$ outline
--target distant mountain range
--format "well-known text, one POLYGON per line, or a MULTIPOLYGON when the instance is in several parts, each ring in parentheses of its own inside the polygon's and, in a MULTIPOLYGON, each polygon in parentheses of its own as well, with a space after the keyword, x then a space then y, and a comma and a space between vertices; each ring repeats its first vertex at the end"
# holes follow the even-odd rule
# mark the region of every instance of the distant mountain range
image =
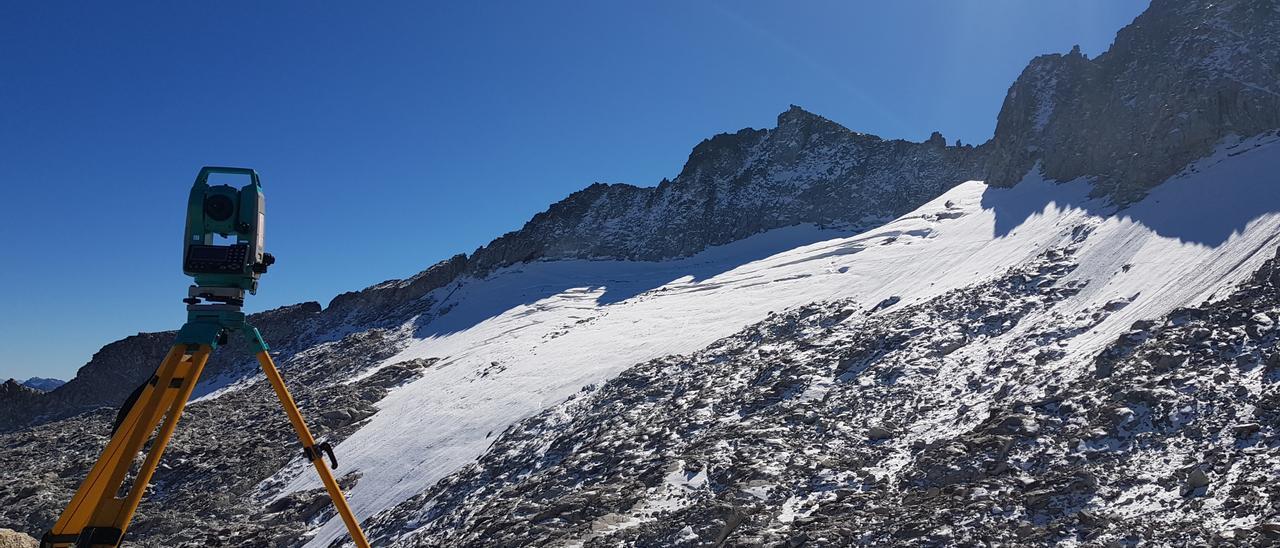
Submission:
POLYGON ((21 384, 27 387, 43 392, 49 392, 61 386, 67 382, 60 379, 33 377, 21 382, 21 384))

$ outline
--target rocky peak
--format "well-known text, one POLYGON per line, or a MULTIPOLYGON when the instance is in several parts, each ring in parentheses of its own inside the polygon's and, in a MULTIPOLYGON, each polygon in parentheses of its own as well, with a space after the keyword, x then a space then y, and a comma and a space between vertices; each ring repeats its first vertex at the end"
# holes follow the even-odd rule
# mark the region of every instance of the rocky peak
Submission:
POLYGON ((704 140, 693 149, 677 180, 693 180, 731 176, 745 164, 753 160, 748 156, 766 139, 781 146, 782 154, 776 155, 783 161, 794 162, 805 148, 809 147, 813 139, 849 137, 857 134, 821 116, 807 111, 796 105, 792 105, 777 116, 776 128, 765 130, 746 128, 734 133, 723 133, 704 140))
POLYGON ((810 135, 821 134, 852 136, 869 137, 874 140, 879 140, 879 137, 853 131, 825 117, 808 111, 799 106, 793 104, 785 111, 778 115, 776 127, 770 131, 776 134, 789 135, 799 134, 810 135))
POLYGON ((1110 50, 1090 61, 1077 47, 1064 55, 1044 55, 1033 60, 1010 88, 998 117, 996 133, 989 146, 988 182, 996 186, 1011 186, 1038 163, 1046 176, 1060 181, 1089 176, 1095 180, 1098 194, 1107 194, 1120 203, 1131 201, 1209 152, 1215 144, 1231 135, 1248 137, 1280 126, 1280 9, 1274 0, 1181 1, 1155 0, 1148 10, 1119 32, 1110 50))
POLYGON ((751 150, 752 146, 758 143, 768 135, 768 131, 745 128, 733 134, 723 133, 704 140, 695 146, 677 179, 695 179, 701 176, 717 177, 725 175, 748 160, 745 155, 751 150))
POLYGON ((833 122, 819 115, 810 112, 795 104, 791 104, 788 109, 777 116, 777 127, 781 128, 789 126, 819 124, 834 124, 833 122))

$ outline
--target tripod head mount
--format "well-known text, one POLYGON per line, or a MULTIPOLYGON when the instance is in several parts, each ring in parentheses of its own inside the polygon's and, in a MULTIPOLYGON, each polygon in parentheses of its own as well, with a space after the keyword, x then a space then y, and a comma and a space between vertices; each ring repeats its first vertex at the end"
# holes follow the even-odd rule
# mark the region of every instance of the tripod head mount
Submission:
POLYGON ((183 272, 193 277, 195 283, 184 301, 195 306, 201 299, 242 306, 244 290, 255 295, 259 278, 276 259, 264 250, 265 204, 258 174, 252 169, 246 168, 205 166, 199 171, 190 193, 187 210, 183 254, 183 272), (239 188, 227 185, 209 186, 208 179, 211 174, 243 175, 249 177, 249 183, 239 188), (222 243, 215 240, 215 235, 228 239, 234 238, 234 242, 222 243))

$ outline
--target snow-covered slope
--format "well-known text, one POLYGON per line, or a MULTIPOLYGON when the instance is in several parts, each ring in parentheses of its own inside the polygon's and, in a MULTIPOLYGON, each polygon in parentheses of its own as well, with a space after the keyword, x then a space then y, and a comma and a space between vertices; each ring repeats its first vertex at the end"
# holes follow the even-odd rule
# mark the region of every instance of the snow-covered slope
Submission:
MULTIPOLYGON (((913 212, 876 229, 853 235, 807 227, 780 229, 712 249, 686 259, 663 262, 585 261, 536 262, 502 269, 482 279, 463 278, 433 292, 433 309, 401 328, 413 340, 385 365, 421 358, 440 359, 418 379, 391 392, 371 420, 337 447, 347 471, 358 470, 362 477, 349 493, 357 514, 367 517, 398 505, 481 455, 504 429, 638 363, 665 355, 694 352, 775 312, 819 301, 851 299, 867 312, 924 303, 947 292, 979 284, 1036 261, 1049 249, 1070 246, 1078 266, 1058 283, 1080 289, 1001 337, 1012 338, 1043 323, 1107 312, 1100 322, 1081 320, 1079 329, 1061 339, 1053 375, 1068 380, 1084 373, 1096 354, 1134 324, 1224 294, 1270 256, 1280 233, 1280 189, 1273 178, 1280 170, 1280 137, 1270 134, 1239 142, 1232 140, 1120 213, 1087 196, 1092 188, 1084 180, 1057 184, 1031 175, 1012 188, 996 189, 976 181, 962 184, 913 212)), ((286 492, 317 488, 315 480, 294 466, 269 483, 294 476, 286 492)), ((335 519, 320 529, 311 545, 323 546, 343 531, 335 519)), ((979 360, 1001 346, 991 341, 959 350, 979 360)), ((1031 397, 1042 385, 1013 386, 1031 397)))

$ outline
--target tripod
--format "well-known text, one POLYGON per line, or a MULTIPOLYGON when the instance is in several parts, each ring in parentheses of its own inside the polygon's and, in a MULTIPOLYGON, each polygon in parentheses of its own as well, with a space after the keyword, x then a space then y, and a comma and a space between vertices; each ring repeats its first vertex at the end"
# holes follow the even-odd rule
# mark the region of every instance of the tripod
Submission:
POLYGON ((179 332, 174 344, 152 377, 142 388, 133 404, 122 411, 123 417, 103 452, 52 529, 42 539, 41 548, 99 548, 119 545, 206 364, 217 344, 226 344, 229 332, 240 331, 248 336, 259 363, 280 401, 302 444, 304 457, 312 463, 356 545, 365 548, 369 545, 323 455, 327 454, 337 467, 331 444, 316 442, 268 352, 268 346, 257 329, 247 323, 241 309, 243 292, 193 287, 188 302, 188 321, 179 332), (154 440, 126 493, 121 496, 122 487, 135 459, 154 432, 154 440), (224 304, 200 304, 200 298, 218 300, 224 304))

